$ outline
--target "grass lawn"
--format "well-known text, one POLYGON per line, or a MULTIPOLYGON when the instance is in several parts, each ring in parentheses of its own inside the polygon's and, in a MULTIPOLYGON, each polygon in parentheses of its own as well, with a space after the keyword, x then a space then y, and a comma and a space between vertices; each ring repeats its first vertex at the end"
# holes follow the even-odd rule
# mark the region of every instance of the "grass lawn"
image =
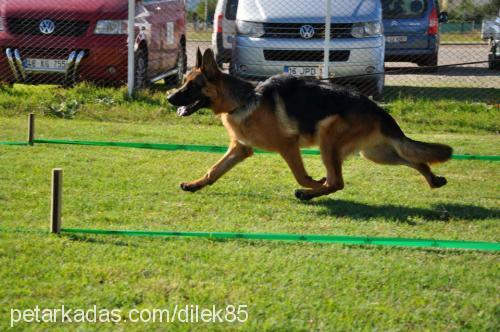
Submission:
MULTIPOLYGON (((499 163, 455 160, 436 167, 436 173, 446 175, 450 184, 432 192, 415 171, 401 167, 380 167, 355 156, 345 163, 346 188, 341 192, 303 204, 292 196, 297 186, 284 162, 277 155, 257 155, 241 164, 214 185, 194 194, 181 192, 178 183, 201 176, 221 155, 213 154, 39 144, 32 147, 0 147, 0 331, 9 327, 11 308, 78 308, 120 309, 124 320, 132 309, 170 309, 196 304, 203 308, 248 305, 248 320, 244 323, 202 324, 165 323, 40 324, 18 323, 17 329, 36 330, 51 328, 62 331, 70 328, 113 330, 219 330, 223 328, 261 330, 499 330, 499 254, 490 252, 451 251, 252 241, 218 241, 202 239, 129 238, 112 236, 48 236, 48 229, 51 168, 64 168, 63 226, 86 228, 196 231, 266 232, 408 237, 494 241, 500 241, 499 163)), ((37 112, 37 138, 131 141, 195 144, 227 144, 226 132, 208 112, 185 119, 177 118, 162 97, 164 91, 140 94, 135 102, 126 101, 123 91, 82 86, 72 89, 17 86, 0 91, 0 142, 25 140, 27 112, 37 112)), ((451 144, 457 153, 500 154, 497 124, 498 108, 482 104, 442 100, 393 100, 387 107, 412 137, 451 144)), ((315 178, 325 175, 319 157, 305 157, 305 164, 315 178)))

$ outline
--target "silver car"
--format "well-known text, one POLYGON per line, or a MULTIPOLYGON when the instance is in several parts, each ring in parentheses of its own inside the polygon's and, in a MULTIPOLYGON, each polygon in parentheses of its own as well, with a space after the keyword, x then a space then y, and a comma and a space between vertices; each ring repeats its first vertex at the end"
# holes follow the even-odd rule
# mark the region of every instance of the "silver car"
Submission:
MULTIPOLYGON (((320 76, 323 66, 325 39, 325 0, 317 0, 240 0, 237 15, 237 34, 233 42, 232 62, 230 68, 233 74, 247 78, 262 79, 280 73, 305 76, 320 76)), ((384 61, 385 41, 383 36, 382 13, 380 0, 331 0, 331 35, 329 58, 329 76, 356 85, 376 99, 382 96, 385 75, 371 75, 375 73, 384 73, 384 61)))

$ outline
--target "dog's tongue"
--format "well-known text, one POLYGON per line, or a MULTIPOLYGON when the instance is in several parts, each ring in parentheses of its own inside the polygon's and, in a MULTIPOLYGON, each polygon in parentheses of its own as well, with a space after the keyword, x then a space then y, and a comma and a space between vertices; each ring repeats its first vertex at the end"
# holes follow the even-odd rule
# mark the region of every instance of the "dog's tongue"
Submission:
POLYGON ((177 109, 177 115, 183 117, 189 115, 188 111, 186 106, 182 106, 177 109))

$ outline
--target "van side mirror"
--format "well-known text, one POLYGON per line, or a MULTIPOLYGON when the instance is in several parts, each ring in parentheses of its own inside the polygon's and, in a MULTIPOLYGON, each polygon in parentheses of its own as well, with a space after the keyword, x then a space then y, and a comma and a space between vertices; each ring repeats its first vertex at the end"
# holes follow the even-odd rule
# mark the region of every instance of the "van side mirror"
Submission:
POLYGON ((438 19, 439 23, 447 23, 448 21, 448 12, 444 11, 442 12, 440 12, 438 19))

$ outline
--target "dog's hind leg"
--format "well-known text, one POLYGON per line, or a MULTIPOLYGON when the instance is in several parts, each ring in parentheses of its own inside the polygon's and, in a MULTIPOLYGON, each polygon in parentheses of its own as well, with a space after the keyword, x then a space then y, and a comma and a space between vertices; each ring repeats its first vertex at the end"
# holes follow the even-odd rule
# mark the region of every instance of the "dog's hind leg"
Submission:
POLYGON ((424 163, 417 163, 411 162, 407 160, 400 156, 394 148, 391 145, 385 144, 369 148, 361 151, 361 155, 365 158, 379 164, 392 165, 404 165, 412 168, 416 170, 423 175, 426 180, 431 188, 438 188, 445 185, 447 182, 445 178, 437 176, 432 172, 428 164, 424 163))
POLYGON ((232 141, 226 154, 213 166, 209 169, 205 176, 197 180, 190 182, 184 182, 180 184, 181 189, 185 191, 194 192, 201 189, 207 185, 211 185, 214 183, 227 172, 240 162, 254 154, 252 148, 243 145, 236 141, 232 141))
POLYGON ((290 144, 280 150, 279 152, 291 170, 295 178, 299 185, 306 188, 318 188, 322 186, 325 180, 326 179, 322 179, 317 181, 313 179, 308 174, 304 166, 299 146, 295 144, 290 144))

